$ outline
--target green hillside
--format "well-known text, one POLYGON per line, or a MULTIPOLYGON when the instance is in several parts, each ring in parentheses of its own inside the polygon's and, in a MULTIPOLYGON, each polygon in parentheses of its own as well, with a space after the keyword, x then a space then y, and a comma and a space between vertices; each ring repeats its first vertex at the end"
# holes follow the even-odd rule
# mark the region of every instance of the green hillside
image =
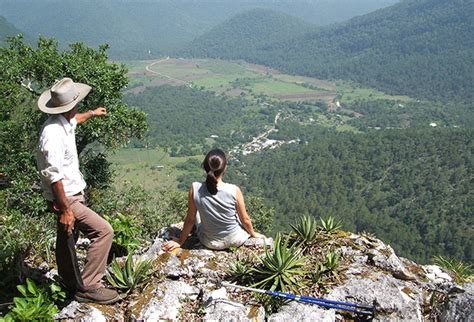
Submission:
POLYGON ((6 45, 6 38, 8 37, 15 36, 22 33, 22 32, 13 25, 6 20, 3 16, 0 16, 0 47, 2 47, 6 45))
POLYGON ((241 12, 261 7, 285 12, 299 17, 317 25, 323 25, 347 19, 392 4, 398 0, 316 0, 312 1, 300 0, 293 1, 251 0, 242 1, 224 0, 220 1, 208 0, 132 0, 128 1, 116 0, 83 0, 79 1, 71 0, 0 0, 1 14, 24 31, 35 36, 39 34, 59 40, 63 45, 83 41, 90 46, 96 47, 107 42, 111 47, 108 55, 116 59, 127 59, 156 57, 186 43, 203 34, 227 19, 241 12))
POLYGON ((474 225, 472 213, 474 196, 471 175, 474 169, 472 160, 473 130, 449 129, 415 130, 416 129, 375 131, 364 134, 337 133, 306 127, 307 144, 286 145, 278 149, 241 158, 244 176, 238 177, 249 192, 260 192, 276 210, 277 230, 287 230, 295 218, 307 214, 317 217, 333 216, 341 220, 345 229, 352 231, 367 231, 386 241, 404 256, 424 262, 429 262, 432 256, 440 254, 457 258, 472 263, 474 259, 473 229, 474 225))
MULTIPOLYGON (((473 1, 457 0, 448 1, 440 0, 409 0, 363 16, 354 18, 345 23, 313 31, 290 39, 284 33, 280 41, 245 47, 247 43, 237 39, 233 47, 222 50, 218 47, 208 49, 207 44, 202 47, 197 45, 186 54, 199 57, 204 51, 207 56, 221 58, 237 58, 235 53, 252 62, 264 64, 291 73, 329 79, 350 79, 391 94, 403 94, 415 97, 472 101, 474 84, 474 7, 473 1)), ((244 25, 248 22, 241 19, 240 24, 232 20, 221 26, 221 30, 227 30, 227 38, 233 34, 240 35, 238 25, 244 25), (234 32, 226 26, 237 26, 234 32)), ((229 39, 214 39, 215 43, 225 42, 230 44, 229 39)))
POLYGON ((204 35, 195 39, 185 50, 192 52, 194 55, 203 57, 219 55, 228 59, 246 59, 251 60, 254 53, 263 45, 269 45, 274 42, 284 39, 290 39, 316 28, 300 19, 282 13, 267 9, 254 9, 237 15, 217 26, 204 35))

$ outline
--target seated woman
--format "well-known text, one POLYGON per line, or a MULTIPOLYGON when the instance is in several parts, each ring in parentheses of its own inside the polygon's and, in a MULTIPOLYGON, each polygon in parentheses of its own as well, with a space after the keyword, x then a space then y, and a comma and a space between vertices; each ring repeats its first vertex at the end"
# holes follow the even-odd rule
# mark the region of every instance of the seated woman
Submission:
POLYGON ((200 241, 207 248, 218 250, 225 249, 233 246, 237 247, 240 246, 250 237, 264 238, 264 236, 254 231, 251 220, 246 211, 243 196, 241 190, 235 185, 223 182, 222 177, 226 169, 227 163, 225 153, 219 149, 214 149, 207 154, 203 162, 203 166, 207 174, 206 183, 194 182, 189 189, 188 198, 188 209, 180 239, 169 241, 164 244, 163 249, 168 252, 183 245, 191 231, 194 224, 197 223, 197 234, 200 241))

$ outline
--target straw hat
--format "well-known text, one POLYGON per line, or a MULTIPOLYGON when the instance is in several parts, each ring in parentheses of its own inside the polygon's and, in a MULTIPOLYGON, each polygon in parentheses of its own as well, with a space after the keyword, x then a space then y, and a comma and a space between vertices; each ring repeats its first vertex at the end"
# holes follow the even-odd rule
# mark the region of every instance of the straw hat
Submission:
POLYGON ((69 111, 86 96, 90 92, 91 88, 89 85, 74 82, 69 78, 63 78, 55 83, 51 88, 42 93, 38 100, 38 107, 42 112, 50 114, 61 114, 69 111))

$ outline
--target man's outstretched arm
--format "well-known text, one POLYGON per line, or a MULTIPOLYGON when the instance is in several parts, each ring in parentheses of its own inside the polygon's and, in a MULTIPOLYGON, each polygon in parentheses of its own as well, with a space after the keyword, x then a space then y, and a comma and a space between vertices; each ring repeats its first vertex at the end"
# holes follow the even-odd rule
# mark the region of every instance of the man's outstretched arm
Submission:
POLYGON ((90 110, 84 113, 80 113, 76 114, 75 118, 76 118, 78 124, 82 123, 86 121, 92 117, 97 116, 105 116, 107 113, 106 109, 103 107, 98 107, 94 110, 90 110))

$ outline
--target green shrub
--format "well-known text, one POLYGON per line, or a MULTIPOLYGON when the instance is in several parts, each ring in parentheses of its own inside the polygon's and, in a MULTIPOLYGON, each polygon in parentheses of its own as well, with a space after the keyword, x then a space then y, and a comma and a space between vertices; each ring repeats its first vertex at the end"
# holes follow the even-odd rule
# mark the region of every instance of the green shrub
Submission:
POLYGON ((94 208, 98 213, 113 217, 119 213, 125 216, 133 217, 141 228, 143 237, 149 240, 155 237, 160 229, 174 223, 182 221, 186 214, 187 206, 187 195, 185 192, 173 191, 146 191, 142 186, 128 186, 119 191, 109 190, 97 190, 91 191, 91 200, 94 208))
POLYGON ((106 220, 110 223, 114 231, 114 243, 120 247, 127 249, 127 253, 133 253, 133 251, 139 247, 140 243, 138 237, 141 236, 141 230, 138 225, 137 221, 131 216, 126 216, 120 213, 119 213, 114 217, 104 216, 106 220))
POLYGON ((60 311, 54 302, 63 302, 65 298, 65 294, 57 284, 50 285, 49 290, 39 287, 31 280, 27 278, 26 285, 18 285, 17 288, 19 292, 24 296, 22 297, 16 297, 13 299, 14 305, 10 307, 10 311, 4 318, 5 321, 36 321, 53 320, 54 315, 60 311))
POLYGON ((263 198, 254 196, 248 196, 246 199, 246 207, 250 217, 251 217, 253 226, 256 231, 266 235, 271 233, 273 228, 275 209, 265 205, 263 198))
POLYGON ((21 269, 24 264, 24 259, 31 255, 40 256, 46 259, 51 259, 52 236, 54 236, 56 224, 53 216, 49 214, 45 214, 42 216, 28 216, 16 210, 11 210, 3 212, 0 208, 0 302, 10 301, 15 291, 15 286, 18 282, 18 277, 22 274, 21 269))

